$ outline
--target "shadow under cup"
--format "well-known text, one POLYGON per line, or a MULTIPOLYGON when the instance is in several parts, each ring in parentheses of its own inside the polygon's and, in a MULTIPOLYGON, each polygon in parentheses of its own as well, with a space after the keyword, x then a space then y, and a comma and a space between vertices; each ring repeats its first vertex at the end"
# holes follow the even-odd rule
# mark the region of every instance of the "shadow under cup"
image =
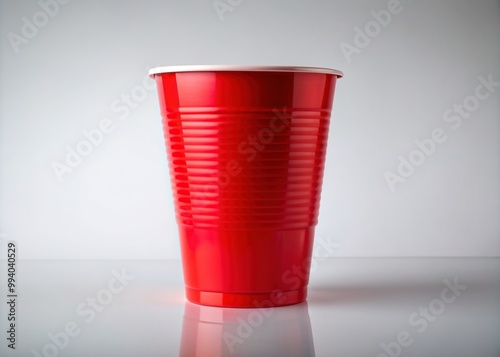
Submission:
POLYGON ((301 302, 306 299, 314 232, 317 221, 331 110, 336 80, 343 73, 333 70, 308 67, 260 67, 185 66, 156 68, 150 72, 157 84, 180 240, 187 300, 204 305, 234 307, 282 306, 301 302))

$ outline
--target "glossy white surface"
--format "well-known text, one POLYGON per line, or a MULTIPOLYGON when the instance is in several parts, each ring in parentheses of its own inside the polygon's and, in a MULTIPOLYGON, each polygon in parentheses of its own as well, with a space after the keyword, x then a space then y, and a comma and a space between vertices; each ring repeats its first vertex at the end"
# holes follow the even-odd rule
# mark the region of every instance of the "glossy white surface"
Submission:
MULTIPOLYGON (((18 267, 17 350, 13 352, 6 349, 6 305, 2 302, 1 317, 2 340, 0 352, 2 356, 78 356, 337 356, 345 357, 368 356, 415 356, 494 357, 500 355, 500 259, 460 258, 362 259, 333 258, 319 262, 312 274, 308 303, 268 310, 244 309, 221 309, 194 305, 184 301, 180 261, 20 261, 18 267), (392 354, 385 353, 380 344, 390 346, 392 354), (66 337, 61 333, 66 329, 75 336, 66 337), (455 292, 447 287, 456 280, 455 292), (49 337, 57 335, 59 347, 49 337), (429 315, 425 315, 420 308, 429 308, 429 315), (402 344, 395 345, 398 335, 402 344)), ((6 298, 5 279, 5 261, 1 261, 1 288, 2 300, 6 298)))

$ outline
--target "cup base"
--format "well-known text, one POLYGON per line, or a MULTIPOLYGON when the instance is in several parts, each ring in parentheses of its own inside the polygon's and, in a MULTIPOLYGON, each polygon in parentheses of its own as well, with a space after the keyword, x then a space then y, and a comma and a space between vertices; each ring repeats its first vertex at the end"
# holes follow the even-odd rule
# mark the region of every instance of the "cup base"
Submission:
POLYGON ((286 306, 300 303, 306 300, 307 294, 307 287, 298 290, 284 291, 277 290, 272 292, 254 293, 231 293, 221 292, 203 291, 186 287, 186 296, 189 301, 196 304, 219 307, 240 308, 254 308, 286 306))

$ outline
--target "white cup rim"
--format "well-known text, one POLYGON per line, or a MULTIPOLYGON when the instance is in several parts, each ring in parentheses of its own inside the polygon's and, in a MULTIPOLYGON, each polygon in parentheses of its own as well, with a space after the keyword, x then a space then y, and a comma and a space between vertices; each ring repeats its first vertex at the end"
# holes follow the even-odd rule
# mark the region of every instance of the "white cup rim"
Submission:
POLYGON ((149 76, 153 77, 158 74, 166 73, 185 72, 196 72, 219 71, 234 71, 257 72, 296 72, 319 73, 336 75, 339 78, 343 77, 343 72, 335 69, 319 67, 295 66, 252 66, 230 65, 183 65, 179 66, 163 66, 152 68, 149 72, 149 76))

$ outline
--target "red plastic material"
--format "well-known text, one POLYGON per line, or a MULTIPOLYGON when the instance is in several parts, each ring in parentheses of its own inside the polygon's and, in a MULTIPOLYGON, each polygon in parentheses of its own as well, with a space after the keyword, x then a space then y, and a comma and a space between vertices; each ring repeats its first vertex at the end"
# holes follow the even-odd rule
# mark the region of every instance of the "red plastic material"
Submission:
POLYGON ((232 307, 282 306, 298 303, 306 299, 314 231, 317 221, 331 109, 337 75, 326 73, 243 71, 199 71, 191 72, 159 73, 155 75, 159 95, 180 239, 187 299, 192 302, 206 305, 232 307))

